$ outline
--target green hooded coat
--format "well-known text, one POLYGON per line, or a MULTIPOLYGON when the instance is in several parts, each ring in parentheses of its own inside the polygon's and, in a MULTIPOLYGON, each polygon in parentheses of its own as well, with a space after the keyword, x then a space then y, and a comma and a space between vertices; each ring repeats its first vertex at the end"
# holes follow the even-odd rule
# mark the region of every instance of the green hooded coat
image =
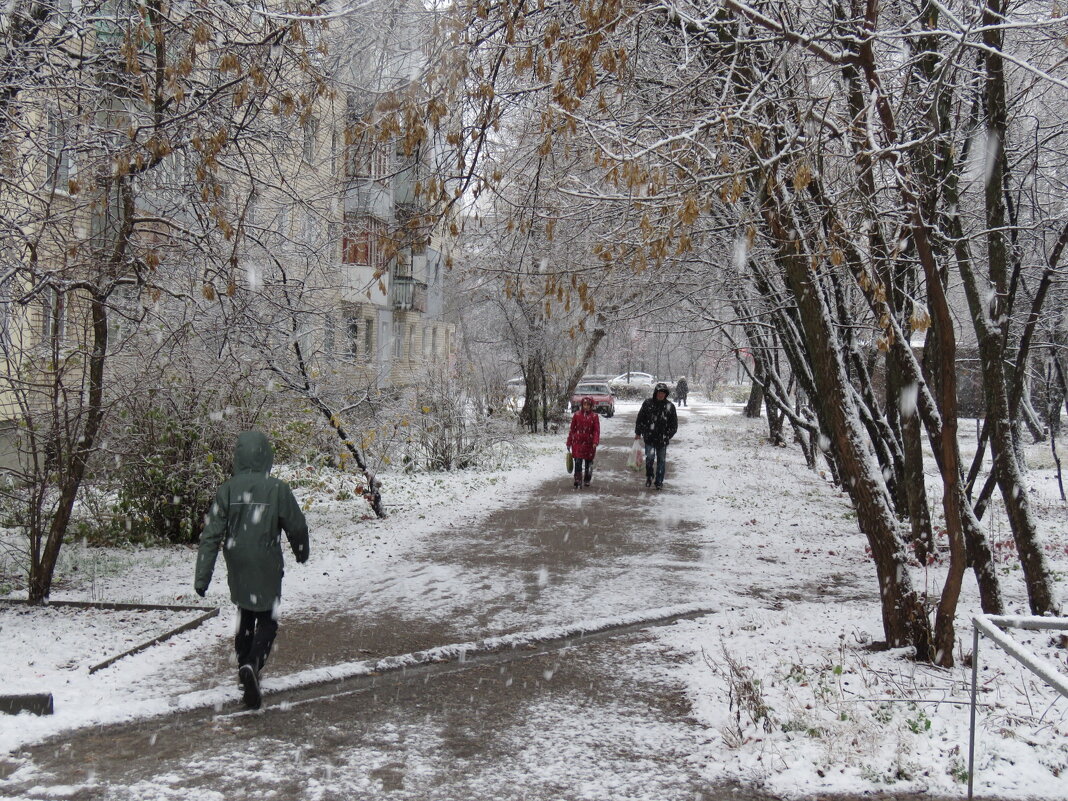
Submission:
POLYGON ((233 476, 219 488, 201 536, 195 574, 195 589, 202 595, 210 584, 220 545, 226 561, 231 599, 239 607, 253 611, 272 610, 280 597, 283 572, 283 558, 279 532, 284 529, 298 564, 305 562, 309 555, 308 527, 300 507, 287 483, 268 475, 273 461, 273 452, 267 437, 260 431, 247 431, 239 434, 233 461, 233 476))

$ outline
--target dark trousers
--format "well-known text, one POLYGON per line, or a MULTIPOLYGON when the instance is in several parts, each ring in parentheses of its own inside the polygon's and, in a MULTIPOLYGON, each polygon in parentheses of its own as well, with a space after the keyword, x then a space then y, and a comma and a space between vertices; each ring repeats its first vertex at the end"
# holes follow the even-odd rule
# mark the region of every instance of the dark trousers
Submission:
POLYGON ((278 627, 272 610, 262 611, 255 611, 239 608, 240 618, 235 639, 235 648, 239 666, 249 664, 258 672, 262 669, 268 658, 278 627))
POLYGON ((683 406, 683 407, 687 406, 687 397, 684 393, 678 396, 678 402, 679 406, 683 406))
POLYGON ((590 483, 592 476, 592 469, 593 459, 584 459, 574 458, 574 480, 576 484, 581 482, 590 483))
POLYGON ((656 486, 662 485, 665 478, 667 445, 654 445, 645 443, 645 461, 646 475, 647 479, 654 479, 656 486), (654 463, 655 465, 655 479, 654 476, 654 463))

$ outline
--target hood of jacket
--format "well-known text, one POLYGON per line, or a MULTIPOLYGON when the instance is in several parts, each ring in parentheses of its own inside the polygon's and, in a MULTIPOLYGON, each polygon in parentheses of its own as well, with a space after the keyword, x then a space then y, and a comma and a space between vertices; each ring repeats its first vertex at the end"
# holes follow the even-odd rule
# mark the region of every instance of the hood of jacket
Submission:
POLYGON ((259 431, 247 431, 239 434, 234 452, 233 465, 233 474, 237 474, 246 472, 263 473, 269 473, 273 463, 273 451, 269 441, 265 434, 259 431))

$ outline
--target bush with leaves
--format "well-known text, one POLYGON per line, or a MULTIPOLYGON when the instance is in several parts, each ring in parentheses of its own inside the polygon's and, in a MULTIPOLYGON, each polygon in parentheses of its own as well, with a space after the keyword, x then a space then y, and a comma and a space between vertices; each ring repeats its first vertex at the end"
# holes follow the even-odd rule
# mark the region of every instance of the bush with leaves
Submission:
POLYGON ((146 452, 128 457, 117 470, 118 499, 114 509, 114 517, 108 529, 111 539, 139 543, 163 540, 175 543, 194 543, 198 541, 206 511, 213 499, 215 490, 227 476, 209 444, 213 437, 205 438, 203 428, 190 420, 168 419, 157 408, 141 423, 151 430, 151 446, 146 452))
POLYGON ((264 413, 262 407, 252 402, 249 390, 239 380, 228 386, 216 381, 202 382, 191 374, 172 373, 139 382, 149 390, 130 394, 117 403, 107 429, 103 457, 96 465, 94 485, 111 499, 99 519, 80 527, 91 540, 119 543, 148 543, 152 542, 197 543, 216 488, 230 475, 232 451, 237 433, 255 426, 264 413))

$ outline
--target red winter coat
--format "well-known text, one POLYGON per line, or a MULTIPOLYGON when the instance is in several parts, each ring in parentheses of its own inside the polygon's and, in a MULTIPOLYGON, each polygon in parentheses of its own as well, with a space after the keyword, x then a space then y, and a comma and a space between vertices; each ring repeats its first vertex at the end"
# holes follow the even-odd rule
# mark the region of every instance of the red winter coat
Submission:
POLYGON ((594 459, 599 441, 600 430, 599 421, 599 416, 596 412, 580 410, 573 415, 566 444, 573 457, 577 459, 594 459))

